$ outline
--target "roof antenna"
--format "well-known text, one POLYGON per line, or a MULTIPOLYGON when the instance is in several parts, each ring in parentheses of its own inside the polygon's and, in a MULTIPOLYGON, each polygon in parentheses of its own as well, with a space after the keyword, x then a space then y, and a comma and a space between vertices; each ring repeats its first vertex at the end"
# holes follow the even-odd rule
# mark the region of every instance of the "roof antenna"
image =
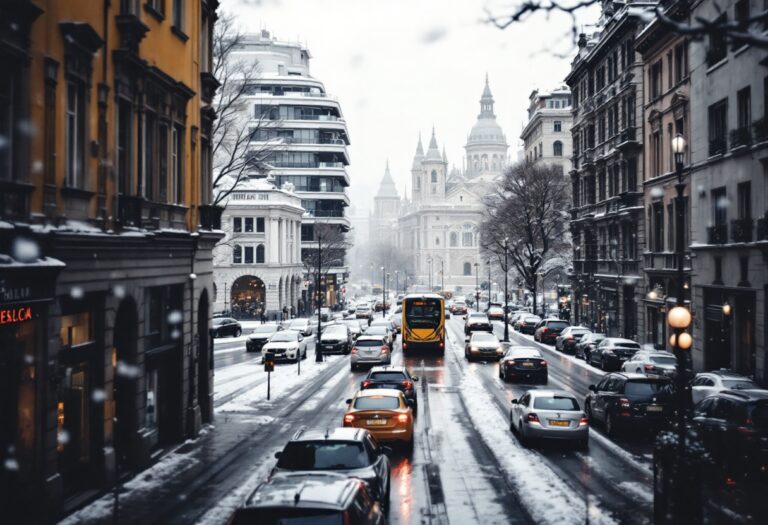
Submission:
POLYGON ((329 430, 327 427, 325 430, 325 439, 328 439, 329 437, 329 430))

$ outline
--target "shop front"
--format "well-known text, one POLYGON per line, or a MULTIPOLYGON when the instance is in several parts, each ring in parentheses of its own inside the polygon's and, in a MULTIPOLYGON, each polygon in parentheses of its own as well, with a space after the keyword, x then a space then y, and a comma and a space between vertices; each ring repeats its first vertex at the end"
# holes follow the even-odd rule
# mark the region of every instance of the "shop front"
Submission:
POLYGON ((4 269, 0 282, 0 466, 0 506, 3 510, 3 519, 11 523, 20 523, 29 518, 31 508, 43 513, 44 502, 34 501, 34 495, 42 493, 45 484, 44 467, 44 412, 46 393, 48 389, 46 362, 46 337, 49 311, 56 279, 64 264, 55 264, 47 267, 38 266, 4 269))

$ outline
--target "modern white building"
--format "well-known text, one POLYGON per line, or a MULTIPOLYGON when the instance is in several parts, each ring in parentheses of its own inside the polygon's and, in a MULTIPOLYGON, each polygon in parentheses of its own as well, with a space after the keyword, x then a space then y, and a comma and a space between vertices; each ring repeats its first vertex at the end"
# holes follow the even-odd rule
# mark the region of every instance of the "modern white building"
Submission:
MULTIPOLYGON (((317 248, 317 229, 320 224, 336 227, 345 232, 351 227, 346 212, 349 200, 346 190, 350 183, 347 168, 350 162, 348 149, 349 135, 340 104, 337 99, 327 94, 323 83, 310 75, 309 61, 311 56, 307 47, 299 43, 278 41, 265 30, 257 34, 246 35, 237 51, 238 59, 258 62, 259 76, 249 89, 248 105, 253 117, 252 147, 256 151, 263 151, 266 144, 271 152, 264 160, 278 188, 289 182, 301 200, 301 205, 306 212, 301 225, 301 244, 302 258, 317 248), (262 121, 273 125, 258 126, 262 121)), ((324 281, 325 305, 333 305, 339 300, 341 285, 349 273, 342 254, 338 266, 331 269, 324 281)), ((311 288, 305 291, 303 299, 314 296, 311 288)))
POLYGON ((570 90, 566 85, 550 91, 534 90, 529 97, 528 120, 521 134, 524 145, 523 158, 529 162, 542 162, 560 167, 564 175, 568 174, 571 168, 572 144, 571 130, 572 116, 572 99, 570 90))
POLYGON ((227 197, 222 218, 222 228, 227 236, 214 248, 214 271, 215 311, 230 311, 237 317, 259 317, 263 312, 271 318, 288 308, 294 314, 304 306, 300 299, 304 281, 301 257, 301 235, 302 217, 305 213, 300 198, 288 182, 280 190, 269 179, 253 178, 241 184, 227 197))
POLYGON ((490 192, 508 164, 506 137, 496 121, 493 97, 487 79, 480 101, 481 111, 467 139, 465 169, 448 168, 448 160, 444 150, 440 152, 434 130, 425 153, 420 138, 413 161, 411 175, 412 197, 401 204, 397 230, 399 247, 412 258, 415 283, 460 292, 473 293, 477 280, 482 280, 484 264, 479 267, 481 275, 478 279, 475 264, 481 264, 479 230, 484 211, 483 198, 490 192))

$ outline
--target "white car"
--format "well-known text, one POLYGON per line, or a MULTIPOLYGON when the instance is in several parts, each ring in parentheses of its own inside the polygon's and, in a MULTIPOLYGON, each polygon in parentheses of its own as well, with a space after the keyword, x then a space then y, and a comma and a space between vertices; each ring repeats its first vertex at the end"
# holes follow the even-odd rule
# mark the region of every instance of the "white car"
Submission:
POLYGON ((357 340, 351 351, 351 357, 350 362, 352 371, 356 370, 362 365, 372 365, 391 364, 391 349, 382 336, 377 336, 361 335, 357 340))
POLYGON ((634 354, 631 358, 623 363, 621 370, 627 372, 643 373, 647 375, 661 375, 671 377, 676 376, 677 361, 676 357, 671 352, 641 350, 634 354))
POLYGON ((262 349, 262 364, 264 361, 263 355, 267 352, 272 352, 276 360, 298 361, 307 357, 307 342, 298 330, 285 330, 276 333, 271 337, 269 341, 262 349))
POLYGON ((751 379, 745 376, 737 374, 728 370, 717 370, 696 374, 691 384, 691 388, 692 400, 694 405, 710 395, 716 394, 723 390, 750 390, 763 388, 751 379))

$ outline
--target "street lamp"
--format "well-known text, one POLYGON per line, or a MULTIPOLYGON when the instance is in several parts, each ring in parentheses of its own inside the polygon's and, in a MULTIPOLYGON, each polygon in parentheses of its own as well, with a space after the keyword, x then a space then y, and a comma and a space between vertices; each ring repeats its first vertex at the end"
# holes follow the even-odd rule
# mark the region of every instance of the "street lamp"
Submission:
POLYGON ((508 237, 504 237, 504 242, 504 309, 504 342, 509 342, 508 319, 508 248, 508 237))
POLYGON ((395 270, 396 284, 395 291, 396 295, 399 294, 399 271, 397 270, 395 270))
POLYGON ((371 277, 371 294, 373 294, 373 290, 375 279, 374 270, 374 266, 373 262, 370 263, 371 277))
POLYGON ((432 292, 432 264, 433 260, 430 254, 427 256, 428 270, 428 282, 429 292, 432 292))
POLYGON ((386 286, 385 267, 381 265, 382 279, 382 296, 383 300, 382 303, 382 316, 384 317, 386 314, 386 286))
POLYGON ((479 276, 479 263, 475 262, 474 265, 476 273, 476 311, 480 312, 480 299, 479 276))
POLYGON ((441 290, 445 291, 444 278, 444 262, 441 258, 440 265, 441 263, 441 272, 440 270, 441 276, 441 290))
POLYGON ((488 298, 489 306, 490 308, 491 296, 491 261, 489 258, 487 261, 489 279, 488 282, 488 298))

